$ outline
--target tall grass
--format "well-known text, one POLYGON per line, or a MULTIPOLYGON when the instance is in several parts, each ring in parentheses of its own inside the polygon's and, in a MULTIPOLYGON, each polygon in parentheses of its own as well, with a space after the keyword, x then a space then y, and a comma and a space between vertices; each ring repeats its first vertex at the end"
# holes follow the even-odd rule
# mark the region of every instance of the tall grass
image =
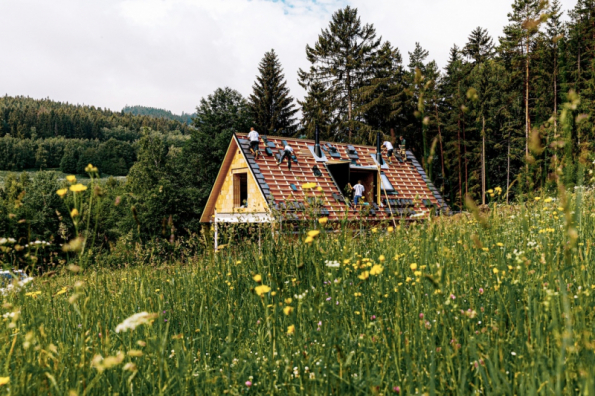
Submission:
POLYGON ((595 193, 582 191, 562 201, 544 198, 516 207, 493 207, 489 213, 461 216, 392 229, 387 226, 355 233, 348 229, 330 233, 329 225, 314 224, 308 228, 322 231, 306 244, 306 236, 286 237, 262 231, 262 243, 239 240, 217 253, 208 252, 182 265, 155 267, 138 266, 118 271, 88 269, 51 278, 39 278, 20 291, 2 296, 0 331, 0 384, 0 394, 181 394, 450 394, 479 392, 489 394, 567 394, 595 392, 595 281, 594 277, 595 193), (150 313, 151 322, 126 331, 115 332, 118 325, 135 313, 150 313))

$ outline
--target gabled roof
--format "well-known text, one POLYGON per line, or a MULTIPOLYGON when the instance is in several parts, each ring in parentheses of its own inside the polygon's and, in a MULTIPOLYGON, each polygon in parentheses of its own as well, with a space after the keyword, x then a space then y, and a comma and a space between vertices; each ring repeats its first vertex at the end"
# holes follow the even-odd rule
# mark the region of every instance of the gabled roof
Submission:
POLYGON ((368 206, 367 210, 356 211, 346 205, 343 195, 328 169, 327 164, 342 161, 346 164, 352 161, 351 170, 366 169, 378 171, 378 166, 375 160, 376 148, 371 146, 353 145, 342 143, 320 142, 327 161, 317 160, 309 146, 314 146, 314 140, 266 136, 261 136, 259 159, 255 159, 250 150, 247 135, 238 133, 235 137, 258 183, 263 194, 269 202, 269 209, 283 212, 286 219, 299 219, 306 216, 305 208, 311 207, 320 216, 328 216, 329 220, 343 219, 347 215, 349 219, 387 220, 392 217, 410 219, 428 216, 431 207, 444 211, 449 209, 441 196, 411 152, 407 151, 407 160, 401 163, 393 158, 393 163, 382 166, 381 171, 396 190, 397 194, 388 196, 382 191, 382 200, 390 199, 383 207, 368 206), (296 162, 292 161, 292 168, 288 171, 286 160, 281 166, 277 165, 278 155, 284 147, 286 141, 294 150, 296 162), (321 189, 302 190, 302 185, 309 182, 316 183, 321 189), (321 205, 315 208, 311 206, 311 199, 314 195, 321 205), (317 177, 312 169, 316 166, 320 172, 317 177), (418 205, 413 207, 412 200, 417 200, 418 205), (270 150, 270 155, 265 152, 267 146, 270 150), (387 208, 390 202, 391 209, 387 208))

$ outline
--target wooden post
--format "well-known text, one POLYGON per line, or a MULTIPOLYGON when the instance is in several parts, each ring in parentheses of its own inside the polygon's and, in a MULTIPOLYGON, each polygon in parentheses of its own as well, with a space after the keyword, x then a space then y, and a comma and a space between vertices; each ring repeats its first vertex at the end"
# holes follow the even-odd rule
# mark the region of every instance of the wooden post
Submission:
POLYGON ((217 215, 215 210, 214 225, 214 247, 215 253, 218 249, 218 230, 217 215))

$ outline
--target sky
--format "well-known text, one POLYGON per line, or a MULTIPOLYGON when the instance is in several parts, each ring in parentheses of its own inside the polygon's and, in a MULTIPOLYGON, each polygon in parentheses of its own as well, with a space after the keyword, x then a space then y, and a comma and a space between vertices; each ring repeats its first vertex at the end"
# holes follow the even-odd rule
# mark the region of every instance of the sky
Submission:
MULTIPOLYGON (((301 98, 306 94, 297 81, 297 70, 309 68, 305 53, 306 44, 313 45, 322 29, 327 27, 334 12, 347 5, 357 8, 363 23, 373 23, 379 36, 389 41, 400 50, 407 65, 408 55, 419 41, 441 68, 445 66, 450 48, 455 44, 463 47, 470 32, 477 26, 485 27, 496 40, 506 23, 512 0, 102 0, 0 0, 0 95, 20 95, 96 106, 119 110, 126 105, 140 105, 167 109, 177 113, 193 113, 201 99, 220 87, 230 87, 247 96, 251 93, 259 62, 267 51, 275 49, 283 66, 288 85, 294 97, 301 98)), ((563 10, 574 8, 576 0, 561 0, 563 10)))

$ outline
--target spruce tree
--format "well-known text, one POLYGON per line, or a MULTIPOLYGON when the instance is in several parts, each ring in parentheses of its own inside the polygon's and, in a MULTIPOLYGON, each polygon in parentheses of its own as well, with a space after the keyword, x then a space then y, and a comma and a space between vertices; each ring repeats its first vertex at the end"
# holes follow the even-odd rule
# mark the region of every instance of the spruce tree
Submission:
POLYGON ((313 47, 307 44, 306 51, 307 58, 311 65, 308 71, 300 69, 298 73, 300 85, 310 93, 314 84, 321 84, 327 94, 329 107, 326 111, 333 114, 337 130, 333 132, 337 140, 344 140, 351 141, 356 126, 354 110, 357 103, 356 90, 361 87, 373 77, 370 68, 370 60, 375 54, 380 44, 380 39, 376 38, 376 32, 374 26, 370 24, 363 25, 356 9, 347 6, 333 14, 329 27, 322 31, 313 47))
POLYGON ((358 139, 363 143, 374 144, 376 137, 376 132, 381 132, 388 136, 390 130, 400 129, 403 123, 404 87, 404 72, 402 64, 402 56, 397 48, 393 48, 390 42, 385 42, 370 62, 373 72, 373 76, 368 83, 357 90, 358 104, 355 109, 355 115, 365 121, 360 125, 361 131, 358 139))
POLYGON ((468 37, 468 41, 463 50, 463 54, 473 61, 474 64, 482 63, 491 58, 493 54, 494 47, 492 38, 488 34, 487 30, 480 27, 475 28, 468 37))
POLYGON ((298 110, 295 108, 294 99, 290 96, 289 92, 280 62, 274 50, 266 52, 259 66, 259 74, 253 87, 253 92, 249 99, 249 104, 257 129, 263 133, 286 135, 290 135, 294 134, 296 127, 296 120, 294 117, 298 110))

